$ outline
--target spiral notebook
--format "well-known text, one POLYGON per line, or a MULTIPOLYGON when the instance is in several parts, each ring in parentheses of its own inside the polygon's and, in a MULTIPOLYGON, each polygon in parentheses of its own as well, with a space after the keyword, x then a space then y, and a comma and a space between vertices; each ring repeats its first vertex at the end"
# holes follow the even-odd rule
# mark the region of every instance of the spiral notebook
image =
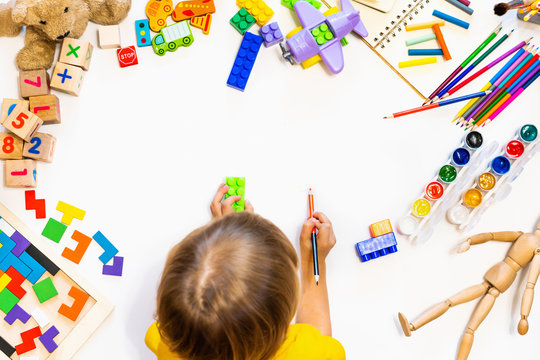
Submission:
MULTIPOLYGON (((353 4, 360 12, 361 17, 369 33, 368 37, 362 40, 389 66, 423 98, 428 97, 443 80, 451 73, 485 40, 500 21, 499 17, 493 16, 493 1, 480 0, 471 2, 471 6, 475 11, 473 15, 469 15, 443 0, 398 0, 391 11, 384 13, 358 3, 353 4), (408 55, 408 48, 440 48, 438 42, 434 40, 407 47, 405 41, 413 38, 432 33, 431 29, 406 32, 404 25, 440 20, 432 15, 434 9, 438 10, 470 23, 469 29, 464 29, 448 22, 440 28, 453 58, 446 62, 442 56, 437 56, 437 63, 401 69, 397 67, 399 62, 419 58, 408 55)), ((502 53, 500 49, 507 49, 515 45, 517 36, 512 36, 494 52, 502 53)), ((494 58, 492 53, 488 59, 494 58)))

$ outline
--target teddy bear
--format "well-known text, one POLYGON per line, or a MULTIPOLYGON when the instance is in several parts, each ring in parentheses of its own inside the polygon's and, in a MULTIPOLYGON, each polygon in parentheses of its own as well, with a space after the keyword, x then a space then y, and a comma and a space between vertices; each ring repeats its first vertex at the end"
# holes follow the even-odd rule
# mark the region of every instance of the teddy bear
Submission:
POLYGON ((16 0, 7 4, 0 4, 0 36, 17 36, 25 25, 26 26, 25 45, 18 53, 16 57, 16 65, 21 70, 49 69, 53 63, 56 47, 56 43, 60 42, 65 38, 79 38, 84 32, 89 21, 103 25, 112 25, 119 24, 127 15, 131 6, 131 0, 16 0))

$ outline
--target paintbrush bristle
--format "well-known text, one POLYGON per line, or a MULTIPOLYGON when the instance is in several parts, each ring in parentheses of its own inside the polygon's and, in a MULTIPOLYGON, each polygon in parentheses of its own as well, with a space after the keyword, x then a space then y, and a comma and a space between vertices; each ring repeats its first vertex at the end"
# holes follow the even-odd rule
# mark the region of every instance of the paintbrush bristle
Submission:
POLYGON ((499 16, 506 14, 506 13, 510 8, 510 6, 506 3, 498 3, 500 4, 496 4, 494 8, 494 13, 499 16))

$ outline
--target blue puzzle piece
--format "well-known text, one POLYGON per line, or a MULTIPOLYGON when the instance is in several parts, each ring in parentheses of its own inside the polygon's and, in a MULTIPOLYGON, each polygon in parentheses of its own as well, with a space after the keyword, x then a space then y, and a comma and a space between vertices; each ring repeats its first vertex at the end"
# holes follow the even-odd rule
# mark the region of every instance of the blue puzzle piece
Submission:
POLYGON ((15 248, 16 244, 6 233, 0 231, 0 244, 2 245, 0 248, 0 262, 4 260, 8 254, 11 254, 12 250, 15 248))
POLYGON ((149 21, 148 19, 144 19, 142 20, 136 20, 135 23, 135 29, 138 47, 144 47, 151 46, 152 44, 150 33, 149 21))
POLYGON ((242 91, 244 91, 259 50, 263 41, 262 37, 246 31, 232 68, 231 72, 227 81, 227 85, 242 91))
POLYGON ((31 273, 27 276, 27 280, 34 284, 38 281, 45 272, 45 268, 25 251, 19 257, 20 260, 27 266, 31 269, 31 273))
POLYGON ((31 269, 12 253, 10 252, 0 263, 0 270, 6 272, 10 266, 11 266, 20 273, 23 277, 27 278, 31 271, 31 269))
POLYGON ((356 243, 356 248, 357 252, 360 257, 361 261, 364 262, 383 256, 393 253, 397 252, 397 241, 393 232, 386 234, 374 238, 356 243))
POLYGON ((94 240, 103 248, 104 252, 99 258, 102 263, 107 264, 118 252, 118 250, 99 230, 93 237, 94 240))

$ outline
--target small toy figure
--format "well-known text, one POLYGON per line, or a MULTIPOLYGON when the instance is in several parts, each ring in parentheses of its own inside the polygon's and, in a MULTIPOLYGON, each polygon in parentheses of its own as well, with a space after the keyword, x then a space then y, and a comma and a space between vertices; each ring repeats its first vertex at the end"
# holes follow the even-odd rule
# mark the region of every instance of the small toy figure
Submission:
POLYGON ((506 242, 513 242, 505 259, 488 270, 484 277, 484 282, 465 289, 444 301, 434 306, 422 314, 415 320, 409 323, 407 319, 402 313, 398 314, 400 323, 406 336, 411 336, 411 332, 416 330, 442 315, 451 307, 482 297, 471 317, 461 341, 457 356, 458 360, 466 360, 473 345, 474 333, 492 308, 497 297, 511 286, 520 270, 531 262, 526 287, 523 295, 521 307, 521 318, 518 325, 518 331, 522 336, 528 332, 528 318, 532 305, 535 285, 540 273, 540 222, 537 226, 535 233, 527 233, 510 231, 491 233, 484 233, 472 236, 459 246, 458 252, 465 252, 473 245, 481 244, 490 240, 506 242))

